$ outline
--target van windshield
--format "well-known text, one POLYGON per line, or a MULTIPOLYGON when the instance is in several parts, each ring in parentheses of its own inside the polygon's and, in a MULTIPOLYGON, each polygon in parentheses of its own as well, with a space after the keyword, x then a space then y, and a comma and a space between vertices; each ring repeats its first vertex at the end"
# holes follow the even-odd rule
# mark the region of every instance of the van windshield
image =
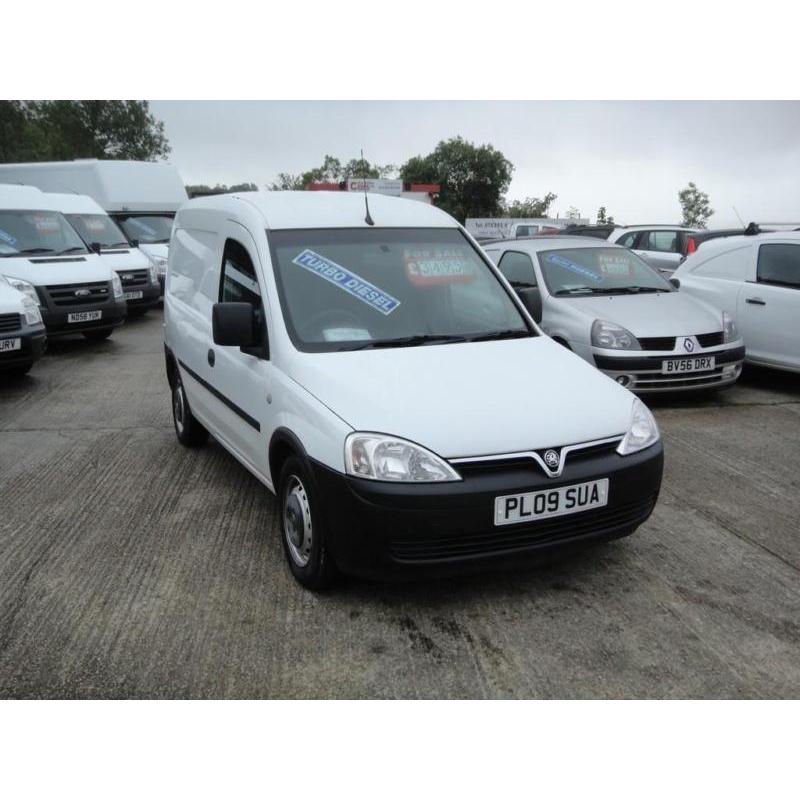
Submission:
POLYGON ((26 210, 0 210, 0 257, 8 258, 24 255, 46 255, 51 254, 60 255, 70 253, 86 253, 87 249, 78 235, 61 213, 50 211, 26 210))
POLYGON ((173 224, 173 217, 168 215, 132 215, 130 216, 117 218, 127 237, 131 240, 137 240, 146 244, 165 243, 169 241, 173 224))
POLYGON ((406 346, 536 336, 495 274, 458 229, 371 229, 282 230, 267 231, 284 319, 293 342, 301 350, 318 352, 406 346))
POLYGON ((551 295, 558 297, 603 294, 630 294, 652 292, 668 292, 673 290, 671 285, 653 268, 635 254, 621 247, 593 247, 542 251, 537 254, 546 285, 551 295))
POLYGON ((66 217, 87 245, 98 243, 104 248, 127 247, 128 243, 123 233, 116 223, 106 214, 67 214, 66 217))

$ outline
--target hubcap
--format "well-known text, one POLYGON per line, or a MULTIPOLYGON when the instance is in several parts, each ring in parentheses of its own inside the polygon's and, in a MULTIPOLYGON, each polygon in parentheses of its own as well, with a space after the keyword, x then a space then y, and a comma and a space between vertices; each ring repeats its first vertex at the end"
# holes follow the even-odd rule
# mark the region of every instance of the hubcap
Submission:
POLYGON ((284 501, 283 516, 284 534, 292 560, 300 567, 305 567, 311 557, 312 541, 312 528, 310 507, 307 495, 302 483, 296 476, 292 475, 289 479, 284 501))
POLYGON ((182 434, 184 429, 184 410, 185 410, 182 386, 178 383, 173 392, 173 410, 175 425, 179 434, 182 434))

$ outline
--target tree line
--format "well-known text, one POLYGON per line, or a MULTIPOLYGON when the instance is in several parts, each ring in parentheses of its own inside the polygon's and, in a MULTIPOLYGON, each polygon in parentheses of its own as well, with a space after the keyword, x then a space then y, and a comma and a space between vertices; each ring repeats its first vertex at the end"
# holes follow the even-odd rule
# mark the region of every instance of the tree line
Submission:
MULTIPOLYGON (((0 101, 0 162, 48 161, 81 158, 152 160, 167 158, 171 150, 162 122, 153 117, 147 101, 0 101)), ((412 157, 402 165, 374 164, 361 157, 344 161, 326 154, 321 165, 299 173, 280 173, 266 188, 270 190, 300 190, 315 182, 339 183, 352 178, 398 178, 407 183, 439 184, 441 188, 435 204, 463 223, 467 217, 546 217, 558 196, 550 190, 541 196, 506 202, 514 167, 505 155, 490 144, 477 145, 457 136, 439 142, 431 153, 412 157)), ((707 195, 690 182, 678 195, 685 225, 704 227, 713 212, 707 195)), ((254 191, 259 188, 251 181, 237 184, 187 185, 190 196, 235 191, 254 191)), ((614 217, 601 205, 596 216, 598 224, 614 224, 614 217)), ((567 216, 580 217, 574 207, 567 216)))

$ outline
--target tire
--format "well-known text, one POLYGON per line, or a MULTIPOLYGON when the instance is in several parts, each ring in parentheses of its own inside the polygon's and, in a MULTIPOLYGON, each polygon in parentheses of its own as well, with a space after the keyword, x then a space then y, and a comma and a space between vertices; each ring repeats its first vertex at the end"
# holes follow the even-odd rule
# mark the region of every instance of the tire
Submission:
POLYGON ((186 447, 193 448, 201 446, 207 441, 208 432, 192 413, 179 374, 177 374, 172 392, 172 405, 173 421, 178 441, 186 447))
POLYGON ((14 367, 7 370, 4 374, 8 376, 12 379, 20 378, 27 374, 31 369, 33 365, 33 361, 24 365, 14 367))
POLYGON ((145 315, 149 309, 148 307, 129 307, 127 311, 127 317, 132 319, 141 317, 145 315))
POLYGON ((309 472, 304 462, 294 454, 286 459, 281 471, 278 496, 279 522, 282 541, 289 568, 296 580, 304 587, 313 591, 324 589, 332 585, 337 575, 336 567, 327 547, 323 519, 317 494, 309 472))
POLYGON ((101 328, 103 329, 92 330, 83 332, 83 336, 87 339, 93 341, 102 341, 110 337, 113 331, 113 328, 101 328))

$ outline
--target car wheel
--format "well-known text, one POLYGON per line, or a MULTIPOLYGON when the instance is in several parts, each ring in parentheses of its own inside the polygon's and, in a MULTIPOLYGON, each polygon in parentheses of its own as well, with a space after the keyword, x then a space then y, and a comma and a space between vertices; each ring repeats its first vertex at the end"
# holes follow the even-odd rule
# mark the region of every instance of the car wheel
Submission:
POLYGON ((16 366, 7 370, 6 374, 12 378, 18 378, 23 376, 27 374, 31 369, 33 365, 33 361, 21 366, 16 366))
POLYGON ((281 471, 279 497, 279 520, 284 551, 292 574, 299 583, 310 590, 321 590, 332 584, 336 574, 335 565, 328 550, 319 502, 308 469, 299 457, 292 455, 285 462, 281 471))
POLYGON ((142 316, 146 314, 149 309, 146 307, 128 307, 127 314, 128 318, 137 318, 142 316))
POLYGON ((83 336, 87 339, 93 341, 101 341, 109 338, 113 331, 113 328, 101 328, 103 329, 92 330, 83 332, 83 336))
POLYGON ((177 437, 180 443, 187 447, 197 447, 202 445, 207 441, 208 432, 192 413, 179 375, 177 375, 172 392, 172 408, 174 425, 177 437))

